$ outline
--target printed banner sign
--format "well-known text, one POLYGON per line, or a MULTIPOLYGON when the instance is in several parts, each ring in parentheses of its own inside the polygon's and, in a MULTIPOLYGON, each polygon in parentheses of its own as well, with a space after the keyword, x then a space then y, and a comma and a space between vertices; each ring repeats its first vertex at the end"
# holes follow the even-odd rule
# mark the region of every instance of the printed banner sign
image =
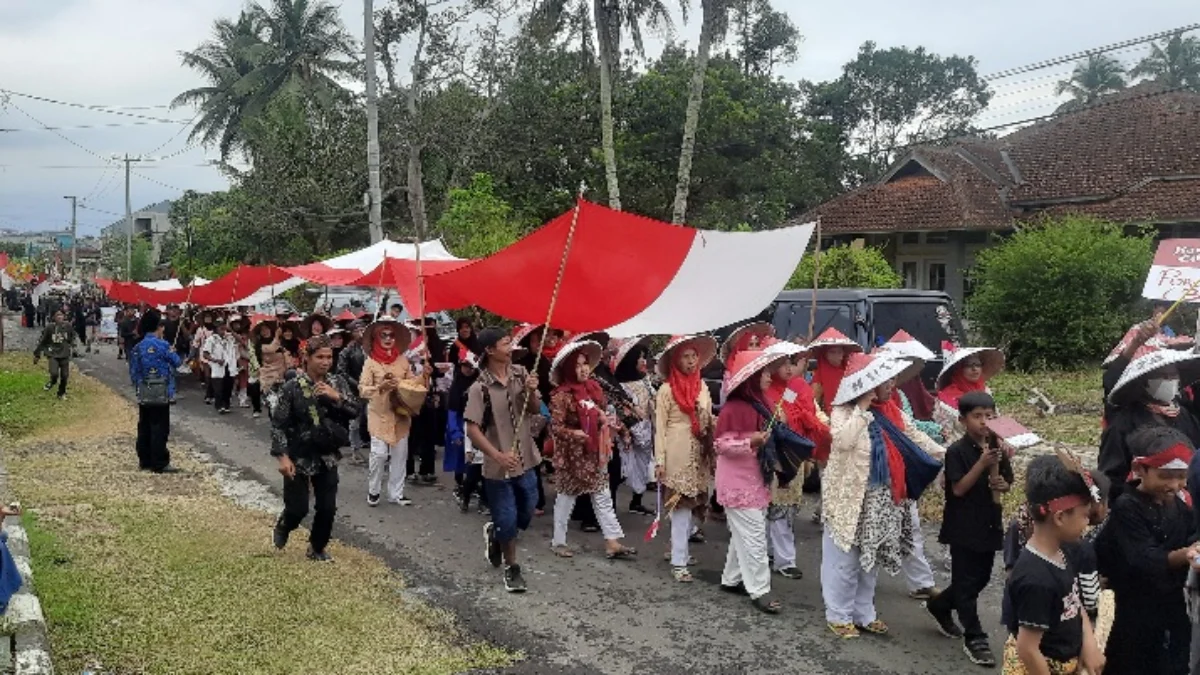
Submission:
POLYGON ((1160 242, 1143 289, 1143 296, 1150 300, 1177 301, 1186 294, 1186 302, 1200 302, 1200 239, 1168 239, 1160 242))
POLYGON ((100 309, 101 317, 98 333, 100 338, 105 339, 116 339, 118 335, 117 314, 118 308, 114 307, 105 307, 100 309))

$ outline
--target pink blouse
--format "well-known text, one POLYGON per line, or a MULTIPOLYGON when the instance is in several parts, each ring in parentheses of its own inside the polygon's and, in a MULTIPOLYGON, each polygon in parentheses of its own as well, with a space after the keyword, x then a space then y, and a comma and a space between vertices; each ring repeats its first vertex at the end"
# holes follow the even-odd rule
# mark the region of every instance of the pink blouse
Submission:
POLYGON ((771 499, 770 489, 763 481, 756 450, 750 446, 750 433, 728 433, 715 439, 715 448, 717 459, 715 477, 717 498, 722 507, 740 509, 767 509, 771 499))

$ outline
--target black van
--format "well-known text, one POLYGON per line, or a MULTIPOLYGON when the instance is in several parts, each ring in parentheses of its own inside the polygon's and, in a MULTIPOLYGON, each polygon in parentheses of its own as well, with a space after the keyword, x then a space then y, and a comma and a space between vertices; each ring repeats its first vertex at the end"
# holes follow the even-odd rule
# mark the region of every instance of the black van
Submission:
MULTIPOLYGON (((835 328, 869 350, 903 329, 937 355, 937 359, 926 364, 921 378, 931 390, 942 367, 942 342, 947 341, 955 345, 965 344, 965 336, 960 319, 950 296, 944 292, 901 289, 821 289, 816 292, 816 309, 813 338, 829 327, 835 328)), ((808 337, 814 293, 810 290, 788 290, 780 293, 775 301, 754 318, 717 330, 715 335, 722 343, 737 326, 756 321, 770 321, 780 339, 791 339, 797 336, 808 337)), ((715 364, 704 373, 706 379, 720 381, 723 374, 723 365, 715 364)))

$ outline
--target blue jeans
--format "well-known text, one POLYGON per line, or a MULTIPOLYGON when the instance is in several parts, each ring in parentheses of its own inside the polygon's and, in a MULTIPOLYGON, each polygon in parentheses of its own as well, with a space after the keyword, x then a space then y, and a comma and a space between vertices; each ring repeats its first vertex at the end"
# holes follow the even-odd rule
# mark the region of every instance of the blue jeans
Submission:
POLYGON ((502 544, 516 539, 519 530, 526 530, 531 522, 538 497, 538 483, 535 471, 531 468, 518 477, 507 479, 484 479, 483 483, 495 530, 495 539, 502 544))

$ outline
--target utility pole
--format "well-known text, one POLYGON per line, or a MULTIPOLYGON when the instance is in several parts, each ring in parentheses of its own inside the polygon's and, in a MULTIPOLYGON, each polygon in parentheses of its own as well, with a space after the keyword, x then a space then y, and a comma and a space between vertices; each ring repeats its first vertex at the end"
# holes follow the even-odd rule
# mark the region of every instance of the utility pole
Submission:
POLYGON ((64 196, 64 199, 71 200, 72 209, 71 226, 71 234, 72 238, 71 251, 71 278, 76 280, 77 274, 77 196, 64 196))
POLYGON ((132 253, 133 231, 133 222, 130 195, 130 183, 131 163, 141 161, 140 157, 130 157, 127 153, 122 159, 125 166, 125 190, 127 237, 127 257, 126 280, 132 282, 132 253))
POLYGON ((367 156, 369 188, 368 192, 369 210, 369 231, 372 244, 383 240, 381 210, 381 201, 380 154, 378 124, 378 102, 376 77, 374 24, 373 17, 373 0, 364 0, 364 29, 366 98, 368 131, 367 156))

